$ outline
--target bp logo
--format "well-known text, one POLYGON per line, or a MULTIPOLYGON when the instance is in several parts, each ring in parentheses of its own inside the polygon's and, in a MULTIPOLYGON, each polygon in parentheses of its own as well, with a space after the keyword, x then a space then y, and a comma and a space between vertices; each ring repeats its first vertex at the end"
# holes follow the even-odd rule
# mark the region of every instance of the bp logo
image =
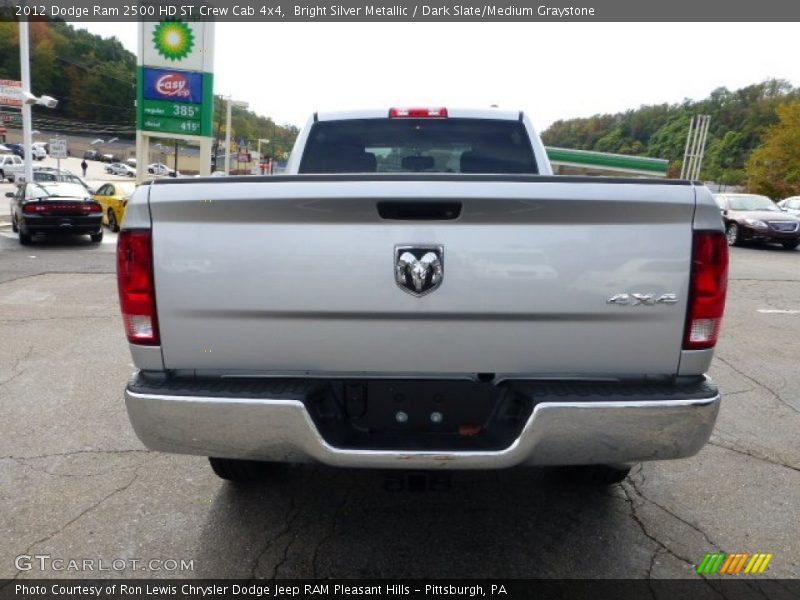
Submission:
POLYGON ((187 24, 180 21, 163 21, 156 26, 153 32, 153 43, 156 50, 164 57, 173 61, 177 61, 182 59, 189 55, 194 46, 194 35, 191 29, 187 24))

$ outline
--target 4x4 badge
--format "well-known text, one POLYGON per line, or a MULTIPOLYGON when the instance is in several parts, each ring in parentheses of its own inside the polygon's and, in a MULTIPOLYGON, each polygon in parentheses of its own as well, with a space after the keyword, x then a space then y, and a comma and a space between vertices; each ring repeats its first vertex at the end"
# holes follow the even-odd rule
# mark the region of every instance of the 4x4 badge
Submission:
POLYGON ((443 245, 397 245, 394 250, 395 280, 398 286, 404 291, 418 297, 425 295, 433 291, 441 285, 443 278, 443 245))

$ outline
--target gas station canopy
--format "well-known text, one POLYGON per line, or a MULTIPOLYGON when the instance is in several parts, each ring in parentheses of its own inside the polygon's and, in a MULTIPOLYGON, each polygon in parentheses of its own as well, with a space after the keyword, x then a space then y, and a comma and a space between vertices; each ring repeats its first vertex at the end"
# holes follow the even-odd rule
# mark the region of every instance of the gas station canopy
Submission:
POLYGON ((581 150, 547 147, 546 150, 552 165, 554 173, 561 175, 585 175, 654 177, 663 178, 667 176, 668 160, 646 157, 641 157, 581 150))

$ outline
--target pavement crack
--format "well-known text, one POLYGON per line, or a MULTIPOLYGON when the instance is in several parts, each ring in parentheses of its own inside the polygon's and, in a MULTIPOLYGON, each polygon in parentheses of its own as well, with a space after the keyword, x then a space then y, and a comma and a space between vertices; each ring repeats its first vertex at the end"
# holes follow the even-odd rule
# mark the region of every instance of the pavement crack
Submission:
POLYGON ((739 375, 759 387, 765 390, 777 400, 795 413, 800 414, 800 410, 788 402, 767 385, 748 375, 735 366, 729 361, 716 354, 715 358, 739 375))
POLYGON ((291 495, 289 505, 284 520, 287 526, 272 538, 267 538, 265 545, 257 554, 251 569, 250 580, 257 580, 257 571, 261 560, 266 553, 273 544, 273 542, 279 538, 287 532, 290 526, 290 520, 296 505, 295 496, 291 495))
POLYGON ((17 319, 7 319, 9 318, 0 319, 0 323, 14 323, 16 324, 23 323, 48 322, 53 321, 61 321, 84 320, 90 319, 93 320, 111 320, 116 319, 116 316, 106 315, 74 315, 72 316, 44 317, 33 317, 17 319))
POLYGON ((12 372, 16 371, 20 363, 28 359, 31 355, 35 346, 30 345, 24 355, 16 359, 13 364, 11 368, 12 372))
POLYGON ((645 536, 670 555, 680 561, 692 566, 694 566, 694 562, 677 554, 660 540, 650 533, 647 527, 639 515, 636 510, 635 502, 626 485, 621 485, 627 503, 628 503, 631 510, 631 516, 645 536))
POLYGON ((800 468, 777 461, 767 456, 752 453, 752 452, 733 445, 729 445, 713 441, 709 441, 708 444, 716 447, 740 454, 750 457, 763 462, 782 467, 799 472, 800 472, 800 468))
POLYGON ((58 457, 68 457, 85 454, 90 455, 125 454, 152 454, 151 450, 141 449, 120 449, 118 450, 78 450, 56 453, 52 453, 28 456, 19 456, 9 455, 0 457, 0 460, 20 460, 24 461, 58 457))
MULTIPOLYGON (((646 496, 641 490, 634 480, 631 477, 630 484, 637 495, 647 502, 657 507, 682 523, 699 533, 714 548, 719 549, 719 546, 698 526, 688 521, 666 507, 646 496)), ((642 475, 643 479, 644 484, 644 475, 642 475)), ((689 563, 693 565, 695 563, 689 563)))
MULTIPOLYGON (((642 501, 654 503, 640 494, 633 484, 633 478, 631 474, 627 479, 629 486, 624 485, 624 481, 620 486, 631 511, 631 516, 645 537, 649 539, 665 552, 676 559, 694 568, 695 562, 678 554, 655 536, 651 534, 643 520, 638 513, 636 509, 636 503, 628 488, 630 487, 633 491, 642 501)), ((705 582, 709 588, 724 598, 724 595, 717 591, 704 575, 698 574, 705 582)), ((655 553, 651 558, 650 569, 648 572, 648 581, 650 581, 650 576, 655 559, 655 553)), ((701 532, 708 541, 708 537, 701 531, 701 532)), ((640 467, 640 474, 643 469, 640 467)), ((650 592, 653 593, 652 587, 650 592)))
POLYGON ((652 583, 652 574, 657 557, 661 554, 662 550, 660 546, 656 548, 651 557, 647 572, 648 588, 653 600, 657 600, 657 596, 654 587, 652 583))
POLYGON ((320 549, 329 541, 335 537, 337 526, 346 506, 349 502, 355 487, 355 481, 353 477, 345 474, 351 480, 343 496, 342 501, 338 504, 333 514, 330 519, 330 525, 325 535, 321 537, 319 541, 315 546, 313 551, 311 560, 312 572, 311 579, 318 579, 317 568, 317 563, 320 549))
MULTIPOLYGON (((113 490, 91 505, 80 512, 56 530, 30 544, 22 554, 28 555, 36 545, 45 543, 94 510, 111 498, 127 490, 139 477, 139 469, 146 463, 143 463, 133 468, 133 474, 129 481, 113 490)), ((18 569, 17 572, 9 581, 14 581, 24 572, 18 569)))
POLYGON ((0 381, 0 386, 2 386, 6 385, 20 376, 25 372, 25 368, 15 373, 5 380, 4 381, 0 381))

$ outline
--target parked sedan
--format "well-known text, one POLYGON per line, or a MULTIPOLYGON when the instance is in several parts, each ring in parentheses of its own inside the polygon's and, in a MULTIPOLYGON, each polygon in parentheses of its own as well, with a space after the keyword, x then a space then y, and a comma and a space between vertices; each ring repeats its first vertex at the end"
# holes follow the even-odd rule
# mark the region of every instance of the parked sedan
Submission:
POLYGON ((30 244, 34 235, 41 234, 61 234, 90 235, 92 242, 101 242, 103 237, 101 205, 90 197, 82 186, 73 183, 55 182, 29 182, 19 186, 16 192, 9 192, 5 195, 11 199, 12 230, 19 233, 19 242, 24 245, 30 244))
POLYGON ((136 170, 129 165, 124 163, 119 162, 115 162, 108 165, 105 169, 108 174, 120 175, 134 177, 136 176, 136 170))
POLYGON ((162 163, 152 163, 147 166, 148 173, 156 175, 163 175, 175 177, 180 176, 180 172, 178 170, 177 172, 166 165, 162 163))
POLYGON ((795 215, 800 216, 800 196, 793 196, 778 202, 778 206, 782 208, 787 213, 795 215))
POLYGON ((800 245, 800 219, 783 211, 767 197, 754 194, 715 194, 715 199, 721 210, 729 245, 738 245, 746 241, 780 243, 787 249, 793 249, 800 245))
POLYGON ((135 184, 126 182, 110 182, 100 186, 94 196, 94 200, 98 202, 102 207, 103 213, 103 223, 107 225, 113 231, 118 231, 123 220, 127 204, 135 189, 135 184))

